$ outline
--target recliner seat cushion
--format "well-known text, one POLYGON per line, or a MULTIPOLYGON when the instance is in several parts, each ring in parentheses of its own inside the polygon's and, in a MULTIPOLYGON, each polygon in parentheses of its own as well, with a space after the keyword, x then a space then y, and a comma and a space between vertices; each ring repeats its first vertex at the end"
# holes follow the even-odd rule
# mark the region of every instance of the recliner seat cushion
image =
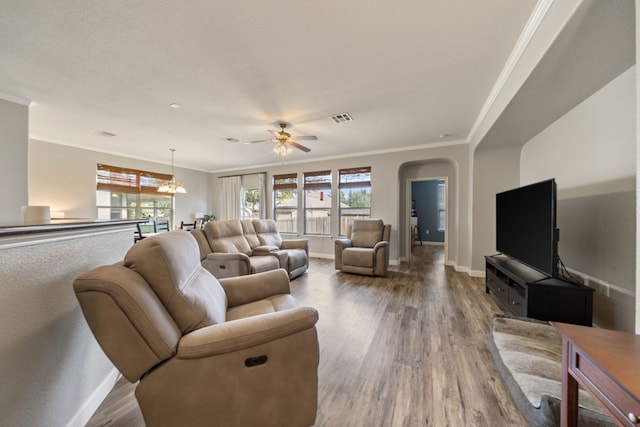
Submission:
POLYGON ((352 226, 351 237, 352 245, 356 247, 373 248, 378 242, 382 240, 384 228, 384 224, 382 220, 360 220, 354 222, 352 226))
POLYGON ((148 283, 173 318, 183 334, 202 327, 225 322, 226 318, 227 301, 225 292, 215 277, 200 265, 198 244, 190 233, 182 230, 177 230, 151 237, 138 242, 126 254, 123 265, 141 275, 148 283))
POLYGON ((373 268, 374 264, 374 252, 369 248, 354 247, 344 249, 342 256, 343 264, 356 267, 362 267, 373 268))

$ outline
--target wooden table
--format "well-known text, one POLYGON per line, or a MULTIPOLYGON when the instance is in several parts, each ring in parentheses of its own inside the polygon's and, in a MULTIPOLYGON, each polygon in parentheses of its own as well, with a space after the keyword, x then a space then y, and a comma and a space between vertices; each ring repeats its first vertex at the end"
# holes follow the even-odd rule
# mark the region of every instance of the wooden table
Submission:
POLYGON ((551 323, 562 335, 563 361, 561 416, 561 427, 578 426, 578 384, 588 391, 607 411, 619 426, 640 426, 640 336, 623 332, 555 322, 551 323))

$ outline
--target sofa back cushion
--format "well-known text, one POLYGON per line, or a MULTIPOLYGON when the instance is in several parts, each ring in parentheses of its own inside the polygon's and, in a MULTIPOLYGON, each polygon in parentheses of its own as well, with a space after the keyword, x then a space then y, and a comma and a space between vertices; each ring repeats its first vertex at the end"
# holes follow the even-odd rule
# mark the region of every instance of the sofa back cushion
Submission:
POLYGON ((241 222, 244 235, 252 250, 257 247, 260 246, 260 242, 253 224, 252 220, 242 220, 241 222))
POLYGON ((259 239, 261 245, 281 247, 282 243, 282 238, 277 228, 277 224, 275 220, 271 219, 254 219, 253 224, 259 239))
POLYGON ((200 253, 200 259, 203 260, 212 252, 210 245, 205 233, 202 229, 194 229, 189 232, 195 239, 198 245, 200 253))
POLYGON ((205 326, 221 323, 226 320, 227 299, 223 289, 215 277, 201 266, 198 246, 194 238, 188 231, 177 230, 144 239, 135 244, 126 255, 123 264, 144 278, 163 304, 184 335, 185 334, 205 326))
POLYGON ((204 230, 209 242, 210 246, 214 252, 227 253, 243 253, 250 256, 252 251, 250 246, 244 235, 242 225, 240 220, 226 220, 224 221, 211 221, 206 224, 204 230))
POLYGON ((383 220, 354 220, 351 229, 351 240, 354 247, 374 248, 375 244, 382 240, 384 228, 383 220))

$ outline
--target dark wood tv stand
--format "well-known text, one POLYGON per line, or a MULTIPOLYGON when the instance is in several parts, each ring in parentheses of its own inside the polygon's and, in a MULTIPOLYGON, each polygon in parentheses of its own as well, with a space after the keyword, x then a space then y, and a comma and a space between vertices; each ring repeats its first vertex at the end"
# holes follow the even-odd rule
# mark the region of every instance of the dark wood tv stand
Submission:
POLYGON ((594 289, 587 286, 568 282, 560 279, 547 276, 515 260, 504 255, 485 256, 486 264, 486 292, 493 294, 502 308, 509 313, 516 316, 533 318, 541 320, 561 322, 592 326, 593 295, 594 289))

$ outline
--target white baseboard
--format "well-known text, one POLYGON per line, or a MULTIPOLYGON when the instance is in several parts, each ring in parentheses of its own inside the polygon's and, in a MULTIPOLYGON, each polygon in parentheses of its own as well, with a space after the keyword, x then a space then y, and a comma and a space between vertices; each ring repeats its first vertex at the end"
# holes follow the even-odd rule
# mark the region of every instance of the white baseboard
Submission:
POLYGON ((310 252, 309 255, 310 258, 332 259, 334 259, 334 255, 333 254, 321 253, 314 253, 310 252))
POLYGON ((66 425, 66 427, 80 427, 86 425, 102 402, 113 388, 120 376, 119 371, 114 367, 107 375, 97 388, 78 410, 74 416, 66 425))
POLYGON ((472 277, 485 278, 486 276, 486 271, 484 270, 479 270, 481 271, 475 270, 470 270, 468 274, 472 277))
MULTIPOLYGON (((310 258, 314 258, 329 259, 333 260, 336 257, 332 254, 320 253, 311 253, 310 251, 309 256, 310 258)), ((397 260, 390 260, 389 263, 391 265, 399 265, 401 261, 397 260)))

